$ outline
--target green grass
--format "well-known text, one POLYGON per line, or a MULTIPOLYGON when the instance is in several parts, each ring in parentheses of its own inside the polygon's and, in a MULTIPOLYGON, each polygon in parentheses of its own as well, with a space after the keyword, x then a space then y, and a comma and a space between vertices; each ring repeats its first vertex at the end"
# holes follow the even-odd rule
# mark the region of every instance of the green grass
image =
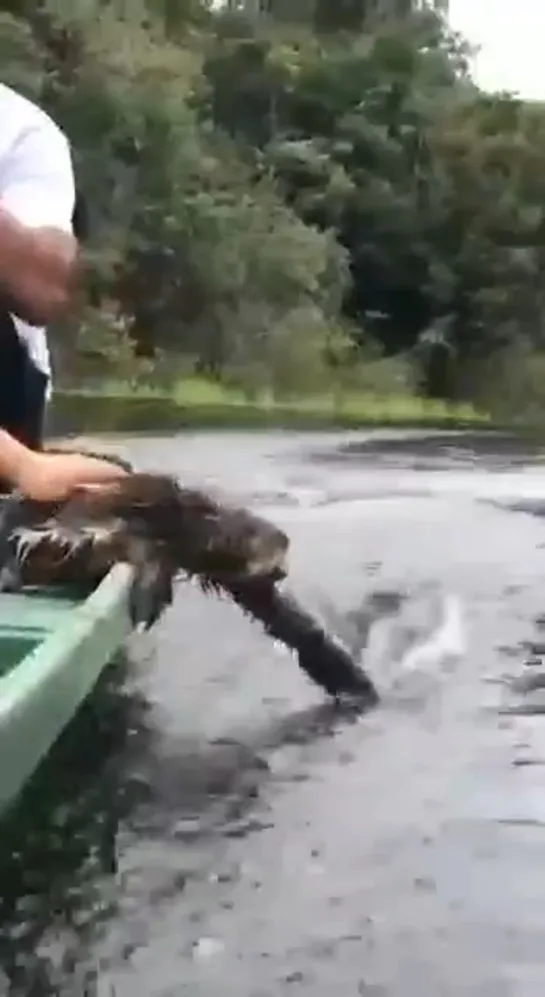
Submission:
POLYGON ((178 383, 172 392, 161 391, 150 386, 139 386, 135 389, 123 382, 105 382, 99 390, 61 390, 56 392, 53 402, 53 421, 70 424, 69 429, 79 432, 96 431, 131 431, 212 428, 263 428, 324 429, 390 426, 409 427, 488 427, 490 418, 469 405, 448 405, 443 402, 401 394, 386 396, 369 393, 352 393, 306 396, 289 401, 264 398, 249 400, 241 391, 199 378, 193 378, 178 383))

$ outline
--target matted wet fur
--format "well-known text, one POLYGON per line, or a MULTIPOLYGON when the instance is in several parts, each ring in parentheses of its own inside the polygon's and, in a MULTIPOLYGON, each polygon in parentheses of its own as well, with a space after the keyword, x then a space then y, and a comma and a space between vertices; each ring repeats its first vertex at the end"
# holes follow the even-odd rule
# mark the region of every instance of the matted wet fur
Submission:
POLYGON ((76 490, 66 502, 57 505, 31 502, 14 496, 8 501, 4 516, 3 540, 7 543, 0 580, 4 589, 22 586, 63 585, 90 589, 100 581, 115 563, 126 562, 135 566, 135 580, 131 596, 131 611, 134 624, 146 629, 153 625, 172 601, 173 584, 178 574, 195 578, 204 590, 227 594, 248 616, 261 622, 267 632, 297 653, 301 668, 331 695, 356 697, 367 704, 377 701, 377 694, 367 675, 355 664, 346 650, 335 640, 278 585, 287 575, 288 537, 277 526, 243 508, 237 508, 198 489, 184 488, 170 475, 131 472, 130 465, 113 455, 93 454, 121 464, 131 473, 102 488, 76 490))

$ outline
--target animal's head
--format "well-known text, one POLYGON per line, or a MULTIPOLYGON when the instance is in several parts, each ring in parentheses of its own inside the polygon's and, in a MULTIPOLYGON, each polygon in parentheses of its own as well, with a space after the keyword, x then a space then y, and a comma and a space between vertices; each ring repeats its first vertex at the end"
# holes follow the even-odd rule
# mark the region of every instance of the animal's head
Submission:
POLYGON ((76 515, 101 520, 117 520, 125 524, 128 532, 153 539, 164 546, 166 555, 186 572, 219 581, 244 581, 258 578, 281 579, 287 574, 286 560, 289 543, 287 536, 274 525, 244 509, 231 508, 200 490, 181 488, 175 479, 166 475, 134 473, 100 486, 78 489, 68 504, 66 512, 74 511, 76 515))

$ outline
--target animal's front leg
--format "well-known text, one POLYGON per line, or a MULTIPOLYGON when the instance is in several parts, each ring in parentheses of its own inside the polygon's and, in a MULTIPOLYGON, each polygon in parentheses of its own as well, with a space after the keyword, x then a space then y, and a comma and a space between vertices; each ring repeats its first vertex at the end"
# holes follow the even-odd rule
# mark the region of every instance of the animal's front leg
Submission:
POLYGON ((17 540, 18 531, 22 530, 31 525, 38 517, 38 506, 15 491, 4 499, 0 513, 0 591, 8 592, 19 591, 23 586, 22 565, 17 540))

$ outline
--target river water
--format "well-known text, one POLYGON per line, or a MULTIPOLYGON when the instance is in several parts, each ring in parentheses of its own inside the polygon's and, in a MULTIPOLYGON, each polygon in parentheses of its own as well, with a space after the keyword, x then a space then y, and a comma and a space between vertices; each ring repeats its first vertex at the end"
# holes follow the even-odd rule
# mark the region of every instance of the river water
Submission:
POLYGON ((271 997, 283 995, 362 997, 542 997, 545 984, 545 691, 526 692, 519 682, 545 675, 545 467, 539 454, 501 437, 375 433, 342 435, 212 434, 130 439, 120 446, 142 468, 176 472, 182 480, 217 485, 276 521, 290 533, 293 589, 358 653, 383 694, 380 708, 358 719, 341 719, 299 671, 294 661, 230 605, 184 584, 160 627, 111 667, 32 782, 13 816, 0 827, 0 993, 28 997, 271 997))

